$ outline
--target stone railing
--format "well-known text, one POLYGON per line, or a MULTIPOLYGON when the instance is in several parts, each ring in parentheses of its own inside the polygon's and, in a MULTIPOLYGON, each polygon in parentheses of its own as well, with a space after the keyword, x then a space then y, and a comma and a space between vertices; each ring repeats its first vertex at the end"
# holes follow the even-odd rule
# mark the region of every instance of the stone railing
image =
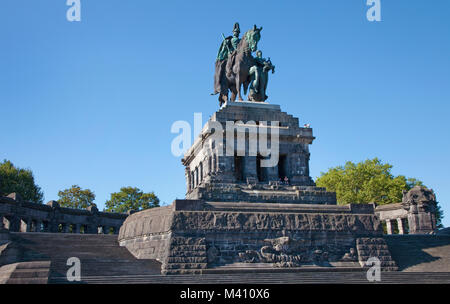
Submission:
POLYGON ((0 230, 5 229, 14 232, 48 232, 102 234, 118 234, 121 226, 129 214, 100 212, 94 205, 86 209, 75 209, 62 207, 55 201, 51 201, 46 204, 38 204, 24 201, 19 195, 13 193, 5 197, 0 197, 0 230))

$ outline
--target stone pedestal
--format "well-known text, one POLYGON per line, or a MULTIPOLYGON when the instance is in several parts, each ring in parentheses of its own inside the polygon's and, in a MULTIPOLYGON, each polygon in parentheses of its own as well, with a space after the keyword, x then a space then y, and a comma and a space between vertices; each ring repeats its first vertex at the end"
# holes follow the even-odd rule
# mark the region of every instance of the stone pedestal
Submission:
POLYGON ((156 208, 135 213, 127 218, 119 233, 119 242, 138 258, 147 259, 156 259, 162 263, 162 273, 167 274, 192 273, 206 273, 215 269, 244 269, 255 268, 259 269, 315 267, 343 268, 360 268, 364 263, 367 256, 377 255, 382 262, 382 268, 395 271, 396 267, 382 238, 381 224, 374 214, 374 205, 353 205, 339 206, 259 203, 223 203, 194 200, 176 200, 171 206, 156 208))
POLYGON ((323 188, 316 187, 309 174, 309 146, 314 140, 312 129, 299 127, 299 119, 281 111, 280 106, 261 102, 228 102, 218 111, 214 113, 204 127, 198 138, 185 155, 182 162, 185 167, 187 190, 186 199, 200 199, 208 201, 231 202, 243 201, 252 202, 293 203, 306 204, 336 204, 336 198, 335 193, 328 192, 323 188), (267 160, 271 160, 269 166, 264 164, 267 160), (278 188, 272 186, 280 181, 278 188))

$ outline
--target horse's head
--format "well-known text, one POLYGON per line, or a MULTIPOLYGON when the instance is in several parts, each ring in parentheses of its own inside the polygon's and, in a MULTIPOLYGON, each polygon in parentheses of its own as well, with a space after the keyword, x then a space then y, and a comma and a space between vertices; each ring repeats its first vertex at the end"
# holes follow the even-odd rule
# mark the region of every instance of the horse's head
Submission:
POLYGON ((254 28, 250 30, 245 33, 245 39, 248 45, 248 48, 253 52, 257 50, 257 44, 261 37, 260 33, 262 29, 262 27, 258 29, 256 25, 254 25, 254 28))

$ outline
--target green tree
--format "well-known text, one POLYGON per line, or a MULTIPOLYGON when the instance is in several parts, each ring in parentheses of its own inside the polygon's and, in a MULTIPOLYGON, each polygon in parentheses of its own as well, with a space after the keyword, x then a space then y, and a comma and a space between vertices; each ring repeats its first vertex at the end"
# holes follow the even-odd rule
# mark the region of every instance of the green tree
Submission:
POLYGON ((21 195, 24 200, 42 204, 44 196, 42 191, 40 187, 36 185, 32 171, 28 169, 24 169, 16 167, 14 165, 10 160, 4 160, 0 165, 0 196, 6 196, 11 193, 17 193, 21 195))
POLYGON ((110 212, 126 213, 129 210, 142 210, 155 207, 159 207, 159 200, 157 196, 153 192, 145 193, 139 189, 134 187, 122 187, 119 192, 112 193, 110 200, 106 201, 105 205, 106 207, 105 211, 110 212))
POLYGON ((437 228, 444 228, 444 226, 442 222, 443 217, 444 219, 444 214, 442 209, 438 201, 436 207, 437 207, 435 215, 436 215, 436 224, 437 228))
POLYGON ((95 194, 89 189, 82 189, 79 185, 74 185, 70 188, 58 192, 59 199, 58 201, 60 206, 64 207, 80 209, 85 209, 92 205, 96 205, 92 202, 95 200, 95 194))
MULTIPOLYGON (((373 158, 356 164, 349 161, 343 166, 334 167, 329 169, 326 173, 322 172, 320 177, 317 178, 316 183, 318 187, 324 187, 329 191, 336 192, 338 204, 359 203, 359 204, 375 202, 379 205, 401 202, 403 197, 402 190, 408 191, 415 186, 424 186, 422 182, 414 178, 407 178, 403 175, 395 176, 391 173, 392 165, 382 162, 377 158, 373 158)), ((442 210, 438 204, 436 215, 438 225, 442 226, 441 221, 443 217, 442 210)))

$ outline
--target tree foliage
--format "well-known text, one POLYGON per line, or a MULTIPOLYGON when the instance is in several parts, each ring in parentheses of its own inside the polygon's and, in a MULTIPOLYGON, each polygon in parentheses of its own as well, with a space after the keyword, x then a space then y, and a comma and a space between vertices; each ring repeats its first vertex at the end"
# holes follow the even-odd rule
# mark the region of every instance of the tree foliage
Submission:
POLYGON ((345 165, 332 168, 326 173, 322 172, 320 177, 316 181, 317 186, 325 187, 330 191, 336 192, 337 198, 339 204, 357 203, 369 203, 374 202, 380 205, 391 203, 397 203, 402 201, 402 190, 408 190, 417 185, 424 185, 421 181, 411 178, 407 178, 401 175, 395 176, 391 173, 392 165, 383 163, 377 158, 373 158, 356 164, 349 161, 345 165))
POLYGON ((112 193, 110 199, 105 204, 106 208, 105 211, 112 212, 124 213, 130 210, 142 210, 155 207, 159 207, 159 200, 157 196, 153 192, 145 193, 138 188, 132 187, 122 187, 119 192, 112 193))
MULTIPOLYGON (((317 186, 324 187, 329 191, 336 192, 338 204, 360 203, 359 204, 374 202, 379 205, 401 202, 403 197, 402 190, 408 191, 415 186, 424 186, 420 180, 413 178, 407 178, 403 175, 395 176, 391 173, 392 165, 385 163, 376 158, 357 163, 348 162, 343 166, 334 167, 329 169, 326 173, 322 172, 320 177, 316 181, 317 186)), ((437 208, 436 217, 438 227, 442 227, 443 212, 438 203, 437 208)))
POLYGON ((33 174, 31 170, 19 168, 14 166, 12 162, 8 160, 4 160, 0 165, 0 196, 6 196, 11 193, 17 193, 21 195, 24 200, 42 204, 43 203, 44 195, 41 189, 35 182, 33 174))
POLYGON ((82 189, 79 185, 74 185, 70 188, 58 192, 59 199, 58 201, 60 206, 69 208, 84 209, 92 205, 94 205, 95 195, 90 189, 82 189))

